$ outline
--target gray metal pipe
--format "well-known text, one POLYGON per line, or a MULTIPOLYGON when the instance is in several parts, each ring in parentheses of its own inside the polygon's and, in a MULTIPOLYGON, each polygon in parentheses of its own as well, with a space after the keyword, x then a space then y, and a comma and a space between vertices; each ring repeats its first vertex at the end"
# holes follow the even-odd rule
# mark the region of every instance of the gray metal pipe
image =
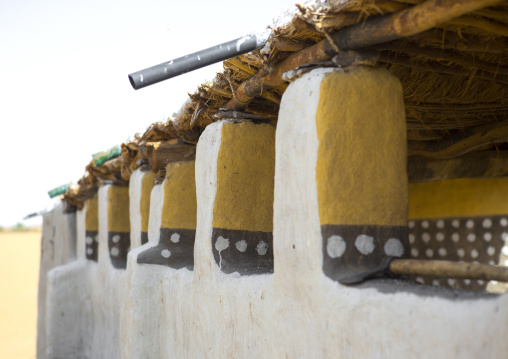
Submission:
POLYGON ((128 75, 130 83, 135 90, 166 80, 197 69, 222 61, 263 47, 268 39, 268 32, 252 34, 184 56, 143 70, 132 73, 128 75))

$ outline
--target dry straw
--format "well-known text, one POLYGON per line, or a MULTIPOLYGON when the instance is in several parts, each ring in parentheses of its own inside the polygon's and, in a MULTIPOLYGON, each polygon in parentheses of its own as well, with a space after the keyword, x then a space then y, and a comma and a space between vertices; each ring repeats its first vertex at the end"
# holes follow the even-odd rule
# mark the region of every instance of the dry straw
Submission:
MULTIPOLYGON (((502 138, 508 118, 508 4, 502 1, 488 0, 449 0, 448 4, 455 3, 462 7, 476 10, 453 17, 433 28, 391 41, 369 46, 381 53, 377 66, 385 68, 398 77, 403 85, 407 116, 409 148, 419 149, 418 154, 436 159, 467 155, 475 151, 502 151, 506 146, 506 138, 502 138), (489 136, 479 136, 477 131, 488 125, 489 136), (461 147, 460 151, 449 151, 447 147, 461 147), (467 138, 474 135, 475 139, 467 138)), ((165 123, 152 125, 144 135, 123 146, 119 164, 105 164, 97 168, 89 166, 87 175, 79 182, 85 194, 103 180, 128 181, 133 170, 141 166, 149 167, 145 143, 176 140, 188 145, 196 144, 205 127, 219 118, 216 114, 225 106, 271 119, 277 118, 281 97, 288 85, 276 71, 284 61, 291 57, 301 61, 300 54, 311 54, 316 44, 325 43, 335 51, 341 51, 337 43, 329 44, 333 35, 354 25, 359 29, 375 20, 396 15, 400 11, 410 11, 428 5, 437 5, 434 0, 398 0, 394 1, 372 0, 329 1, 326 5, 299 6, 299 12, 288 25, 274 30, 267 48, 224 61, 224 69, 212 82, 201 85, 186 104, 178 116, 165 123), (253 97, 244 96, 245 84, 250 81, 260 91, 253 97), (272 79, 269 86, 262 82, 267 78, 272 79)), ((67 201, 75 203, 83 196, 78 187, 66 195, 67 201)), ((150 163, 159 163, 154 154, 152 149, 150 163)), ((322 54, 316 57, 317 62, 323 61, 322 54)))

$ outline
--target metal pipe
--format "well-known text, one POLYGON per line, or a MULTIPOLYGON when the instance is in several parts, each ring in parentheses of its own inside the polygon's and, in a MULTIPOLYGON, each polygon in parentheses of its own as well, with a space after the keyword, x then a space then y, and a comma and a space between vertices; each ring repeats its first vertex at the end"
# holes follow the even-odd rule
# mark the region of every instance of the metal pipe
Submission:
POLYGON ((268 39, 269 31, 249 35, 208 48, 164 63, 135 72, 128 75, 130 83, 135 90, 166 80, 197 69, 222 61, 263 47, 268 39))

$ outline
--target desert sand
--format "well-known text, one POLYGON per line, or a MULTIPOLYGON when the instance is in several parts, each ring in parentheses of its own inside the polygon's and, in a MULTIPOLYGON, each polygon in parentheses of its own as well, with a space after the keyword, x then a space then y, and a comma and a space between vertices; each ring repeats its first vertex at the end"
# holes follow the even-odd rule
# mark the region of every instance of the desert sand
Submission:
POLYGON ((0 252, 2 257, 0 264, 0 358, 9 359, 27 359, 36 357, 36 333, 37 311, 37 292, 40 256, 40 232, 23 232, 19 233, 0 233, 0 252))

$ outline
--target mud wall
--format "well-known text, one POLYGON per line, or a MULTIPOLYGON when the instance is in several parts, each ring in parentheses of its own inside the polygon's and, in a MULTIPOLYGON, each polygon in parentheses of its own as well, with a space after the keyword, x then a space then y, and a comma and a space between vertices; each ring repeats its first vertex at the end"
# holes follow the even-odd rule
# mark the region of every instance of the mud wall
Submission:
MULTIPOLYGON (((106 185, 99 190, 96 204, 91 199, 77 217, 76 234, 66 234, 68 242, 77 237, 78 257, 50 263, 43 252, 47 278, 42 276, 39 304, 47 309, 40 312, 39 351, 49 358, 384 358, 410 357, 437 358, 500 358, 508 353, 508 296, 423 285, 408 279, 376 279, 356 285, 344 285, 337 282, 355 271, 368 270, 384 256, 407 257, 415 254, 416 228, 453 228, 456 219, 467 227, 472 217, 474 226, 498 226, 501 238, 508 211, 502 206, 485 204, 487 192, 496 204, 506 195, 501 185, 489 188, 482 196, 473 198, 468 211, 457 213, 438 203, 438 187, 408 186, 405 166, 406 156, 405 121, 401 85, 384 70, 362 67, 345 70, 317 69, 292 82, 283 96, 276 132, 272 125, 224 120, 209 125, 198 140, 196 160, 168 165, 165 183, 154 185, 152 173, 134 172, 129 189, 106 185)), ((432 233, 436 241, 454 243, 454 230, 432 233)), ((46 227, 68 228, 53 211, 46 227)), ((461 189, 455 182, 448 191, 461 189)), ((459 247, 446 251, 457 255, 459 247)), ((421 247, 416 257, 430 248, 421 247)), ((466 182, 465 188, 476 188, 466 182)))

